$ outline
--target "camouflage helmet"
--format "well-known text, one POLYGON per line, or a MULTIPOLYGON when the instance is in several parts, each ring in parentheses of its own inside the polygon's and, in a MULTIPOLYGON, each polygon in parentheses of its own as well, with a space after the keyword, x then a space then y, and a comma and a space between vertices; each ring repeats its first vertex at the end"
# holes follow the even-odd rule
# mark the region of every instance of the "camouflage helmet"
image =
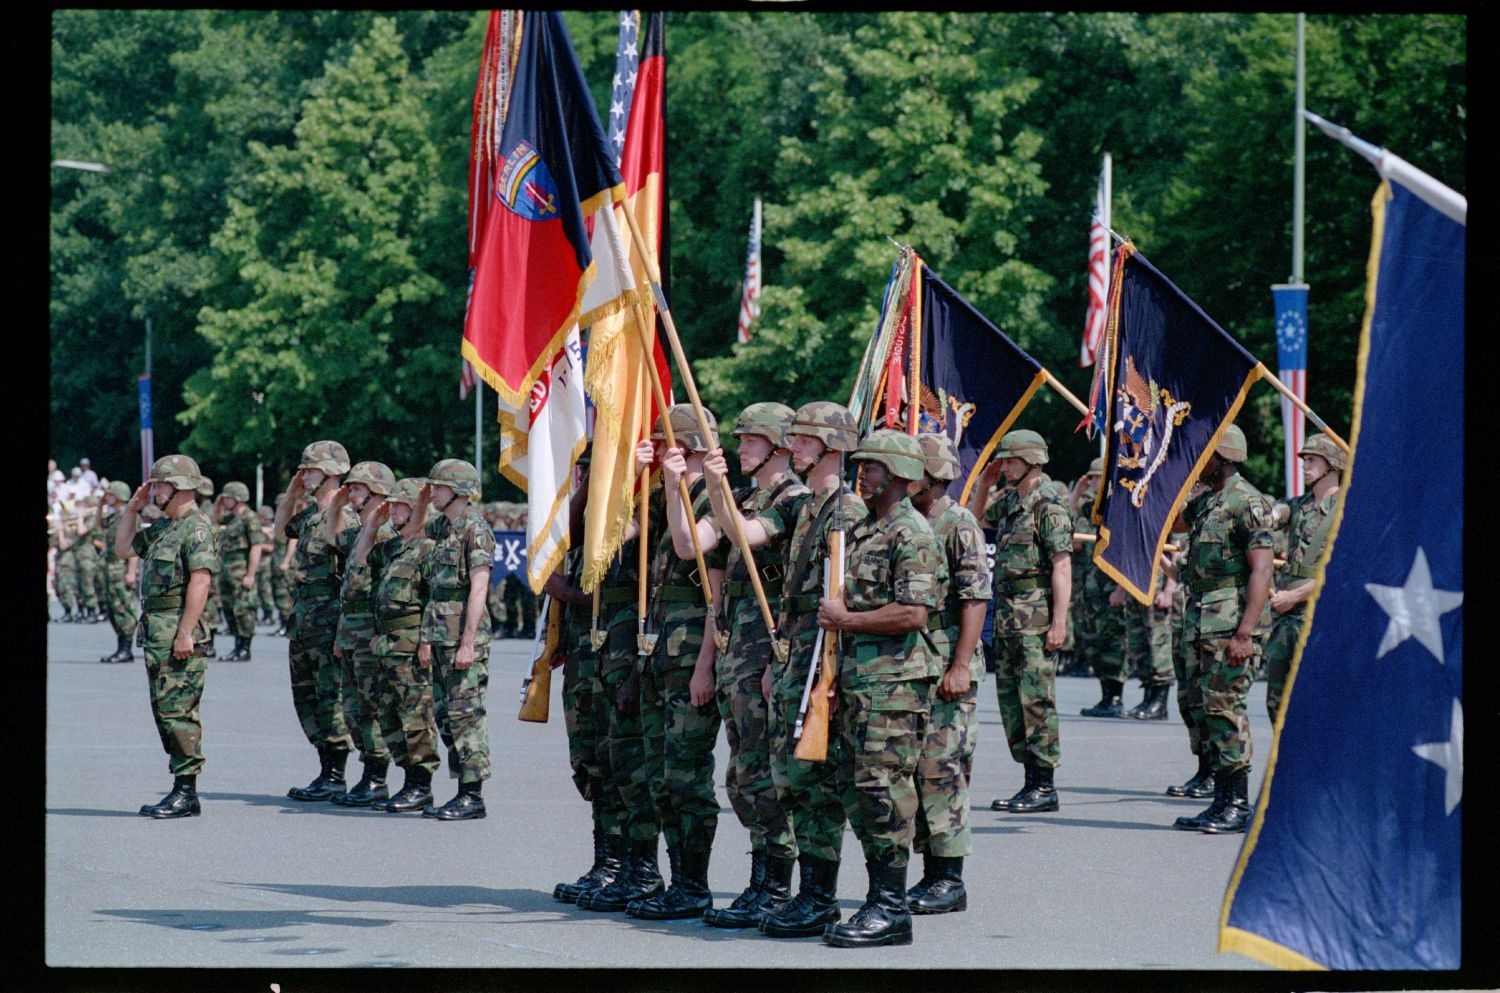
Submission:
POLYGON ((395 483, 394 473, 383 463, 374 461, 363 461, 353 466, 345 480, 346 484, 359 482, 365 484, 372 493, 381 496, 388 496, 395 483))
POLYGON ((949 435, 944 432, 924 432, 916 437, 923 455, 925 471, 934 479, 945 482, 949 482, 956 478, 960 470, 960 463, 956 447, 949 435))
POLYGON ((427 481, 420 477, 407 477, 395 482, 386 498, 388 503, 401 503, 412 507, 417 502, 423 485, 427 481))
POLYGON ((1033 466, 1045 465, 1048 461, 1047 444, 1040 434, 1031 430, 1021 429, 1008 432, 1001 440, 995 456, 996 459, 1011 457, 1019 458, 1033 466))
POLYGON ((116 480, 111 482, 105 491, 123 501, 129 501, 133 494, 131 489, 128 484, 120 480, 116 480))
POLYGON ((342 444, 331 440, 315 441, 305 448, 299 465, 299 469, 316 468, 331 476, 340 476, 349 471, 350 464, 347 452, 342 444))
POLYGON ((796 434, 815 437, 821 440, 829 450, 842 452, 854 451, 860 444, 858 425, 854 417, 846 407, 830 401, 813 401, 802 406, 796 410, 792 422, 785 431, 789 435, 796 434))
POLYGON ((1225 461, 1237 464, 1243 463, 1247 456, 1247 442, 1242 430, 1236 424, 1230 424, 1225 428, 1216 445, 1215 452, 1225 461))
POLYGON ((921 481, 925 470, 923 449, 917 440, 903 431, 883 428, 872 431, 861 441, 851 457, 856 460, 875 461, 884 465, 894 476, 911 481, 921 481))
POLYGON ((214 492, 214 485, 212 479, 206 476, 200 476, 196 491, 199 496, 208 497, 212 497, 214 492))
POLYGON ((775 447, 783 448, 787 446, 786 431, 795 416, 795 412, 789 406, 776 402, 756 402, 746 407, 737 418, 732 434, 736 436, 751 434, 763 436, 770 440, 775 447))
POLYGON ((222 496, 230 497, 243 503, 248 503, 249 499, 249 492, 246 484, 236 481, 226 483, 221 492, 222 496))
POLYGON ((477 469, 469 462, 459 459, 448 458, 438 461, 429 473, 428 482, 433 485, 444 485, 450 487, 456 495, 464 497, 478 497, 480 493, 480 478, 477 469))
POLYGON ((259 517, 266 519, 274 519, 274 512, 273 508, 267 505, 263 505, 258 508, 257 513, 259 517))
POLYGON ((1325 459, 1334 470, 1341 471, 1346 467, 1346 453, 1325 433, 1321 432, 1306 439, 1298 452, 1299 457, 1303 455, 1316 455, 1325 459))
POLYGON ((1102 475, 1103 469, 1103 457, 1095 457, 1090 463, 1086 474, 1095 475, 1102 475))
MULTIPOLYGON (((718 428, 716 419, 712 411, 705 407, 704 414, 711 432, 711 438, 705 443, 693 405, 689 404, 674 404, 667 412, 666 416, 679 447, 688 452, 705 452, 718 447, 718 428)), ((658 417, 656 427, 651 436, 652 440, 666 440, 662 419, 658 417)))

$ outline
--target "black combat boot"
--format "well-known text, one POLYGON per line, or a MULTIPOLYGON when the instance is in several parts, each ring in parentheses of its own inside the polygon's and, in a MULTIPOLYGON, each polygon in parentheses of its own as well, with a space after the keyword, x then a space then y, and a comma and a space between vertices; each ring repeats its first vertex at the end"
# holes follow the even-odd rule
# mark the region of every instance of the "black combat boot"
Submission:
POLYGON ((59 623, 73 623, 73 615, 72 611, 65 608, 62 616, 56 621, 59 623))
POLYGON ((287 796, 292 799, 304 802, 311 802, 328 800, 345 785, 345 769, 347 758, 347 752, 338 752, 325 748, 320 751, 320 774, 306 787, 294 787, 288 791, 287 796))
POLYGON ((1167 795, 1200 799, 1207 798, 1214 795, 1212 773, 1206 751, 1198 755, 1198 770, 1187 782, 1180 786, 1169 786, 1165 791, 1167 795))
POLYGON ((1170 684, 1155 684, 1148 688, 1147 695, 1140 705, 1129 713, 1131 717, 1142 720, 1165 720, 1168 715, 1168 698, 1170 690, 1170 684))
POLYGON ((428 807, 422 811, 423 816, 448 821, 470 819, 482 819, 487 815, 481 793, 482 781, 461 782, 456 797, 440 808, 428 807))
POLYGON ((202 653, 203 658, 213 659, 217 658, 217 653, 215 644, 212 636, 211 636, 202 653))
POLYGON ((130 662, 134 659, 130 638, 126 635, 117 633, 117 647, 115 652, 100 659, 100 663, 111 663, 130 662))
POLYGON ((1213 773, 1213 800, 1207 808, 1196 815, 1178 817, 1173 824, 1175 829, 1192 831, 1201 830, 1204 823, 1217 820, 1222 816, 1230 798, 1229 785, 1230 773, 1226 771, 1213 773))
POLYGON ((576 903, 581 894, 607 885, 615 879, 621 870, 624 845, 622 835, 608 833, 597 823, 594 828, 594 862, 589 870, 572 883, 560 883, 554 888, 553 898, 561 902, 576 903))
POLYGON ((579 908, 600 912, 623 912, 632 901, 649 899, 665 891, 665 887, 657 865, 658 836, 653 836, 648 840, 632 840, 628 842, 623 868, 614 881, 603 887, 581 894, 575 903, 579 908))
POLYGON ((242 637, 236 634, 234 647, 233 651, 226 657, 226 661, 251 661, 251 656, 250 648, 251 640, 251 636, 242 637))
POLYGON ((1203 816, 1198 829, 1208 834, 1244 833, 1251 813, 1248 798, 1248 767, 1241 767, 1227 774, 1224 806, 1217 816, 1203 816))
POLYGON ((1088 717, 1096 717, 1117 718, 1121 716, 1121 701, 1124 685, 1122 681, 1109 679, 1100 679, 1102 692, 1101 700, 1093 706, 1081 710, 1080 715, 1088 717))
MULTIPOLYGON (((706 910, 712 909, 712 895, 708 887, 707 876, 711 850, 706 847, 682 850, 672 870, 672 885, 660 896, 633 903, 627 908, 627 915, 646 920, 700 919, 706 910)), ((700 844, 707 839, 698 838, 700 844)))
POLYGON ((681 846, 674 846, 669 843, 667 847, 669 873, 662 878, 667 887, 660 893, 648 898, 644 897, 633 899, 626 905, 625 912, 627 916, 635 916, 633 911, 646 902, 663 899, 676 884, 682 873, 681 863, 682 851, 681 846))
POLYGON ((1059 807, 1058 797, 1053 783, 1054 770, 1029 761, 1027 765, 1033 769, 1033 785, 1009 803, 1008 810, 1012 813, 1055 812, 1059 807))
POLYGON ((372 810, 391 813, 418 812, 431 807, 433 798, 431 791, 431 772, 418 766, 405 770, 405 779, 402 789, 388 799, 375 801, 370 804, 372 810))
POLYGON ((888 945, 904 945, 912 943, 912 923, 906 896, 906 867, 867 863, 870 885, 865 904, 857 910, 847 923, 833 923, 823 931, 823 942, 834 947, 864 947, 888 945))
POLYGON ((371 806, 375 802, 387 800, 389 796, 386 781, 386 777, 389 765, 389 761, 375 761, 365 760, 362 777, 355 787, 347 792, 338 792, 330 797, 331 802, 344 806, 363 807, 371 806))
POLYGON ((174 777, 173 789, 158 803, 151 805, 143 805, 139 811, 140 815, 160 819, 196 816, 201 813, 200 804, 196 794, 196 775, 181 775, 174 777))
POLYGON ((1138 704, 1127 710, 1123 710, 1120 716, 1133 719, 1142 719, 1143 714, 1153 699, 1154 687, 1148 684, 1142 683, 1142 698, 1138 704))
POLYGON ((797 895, 777 909, 766 911, 759 924, 760 932, 772 937, 805 937, 821 935, 826 925, 838 923, 837 880, 840 863, 834 860, 823 860, 805 853, 800 856, 800 888, 797 895))
POLYGON ((726 928, 742 928, 755 927, 761 915, 761 905, 766 875, 766 852, 752 850, 750 882, 727 908, 707 908, 703 915, 703 922, 711 926, 726 928))
POLYGON ((1005 799, 998 798, 992 801, 991 809, 995 811, 1009 811, 1012 804, 1026 797, 1034 788, 1036 784, 1036 769, 1030 761, 1023 764, 1024 774, 1024 780, 1023 785, 1012 797, 1005 799))
POLYGON ((924 870, 922 883, 908 891, 907 895, 910 912, 919 915, 965 911, 967 906, 966 892, 962 879, 963 858, 935 856, 929 854, 924 856, 924 870))

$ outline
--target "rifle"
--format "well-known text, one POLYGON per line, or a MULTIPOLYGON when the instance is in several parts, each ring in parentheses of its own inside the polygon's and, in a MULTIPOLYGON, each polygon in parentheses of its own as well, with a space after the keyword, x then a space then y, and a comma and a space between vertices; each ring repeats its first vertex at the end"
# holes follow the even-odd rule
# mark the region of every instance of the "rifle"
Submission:
MULTIPOLYGON (((795 735, 797 744, 794 754, 797 759, 814 762, 826 761, 829 732, 829 698, 838 669, 838 633, 829 638, 821 626, 809 668, 809 679, 801 702, 795 735), (812 680, 814 672, 818 674, 815 687, 812 680)), ((842 531, 830 531, 828 535, 828 551, 825 566, 824 596, 842 602, 844 579, 844 535, 842 531)))
POLYGON ((555 600, 547 594, 541 607, 542 619, 534 642, 532 666, 521 687, 519 720, 544 723, 548 721, 552 664, 560 650, 560 609, 555 600))

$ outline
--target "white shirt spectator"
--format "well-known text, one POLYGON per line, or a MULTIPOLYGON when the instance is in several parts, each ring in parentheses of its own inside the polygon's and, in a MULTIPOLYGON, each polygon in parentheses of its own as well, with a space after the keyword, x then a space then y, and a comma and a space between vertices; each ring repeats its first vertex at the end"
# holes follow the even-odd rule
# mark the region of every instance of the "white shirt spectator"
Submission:
POLYGON ((99 477, 96 472, 92 470, 90 461, 86 456, 80 460, 79 466, 81 470, 81 477, 88 487, 88 492, 92 493, 101 487, 99 477))

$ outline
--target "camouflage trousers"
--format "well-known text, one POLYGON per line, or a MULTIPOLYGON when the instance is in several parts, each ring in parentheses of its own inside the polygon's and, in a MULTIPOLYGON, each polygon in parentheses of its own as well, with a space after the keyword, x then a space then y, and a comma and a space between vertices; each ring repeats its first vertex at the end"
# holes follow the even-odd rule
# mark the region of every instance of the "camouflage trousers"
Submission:
POLYGON ((581 795, 591 804, 594 823, 608 834, 621 834, 625 819, 623 808, 608 765, 607 732, 613 703, 604 691, 603 680, 598 671, 598 661, 584 634, 579 642, 582 646, 564 667, 563 701, 573 779, 581 795))
POLYGON ((505 623, 507 619, 503 598, 503 584, 494 584, 489 589, 486 600, 486 605, 490 626, 492 631, 505 623))
POLYGON ((255 597, 257 609, 263 612, 270 613, 275 611, 276 607, 273 585, 273 578, 274 568, 271 555, 265 554, 257 571, 255 597))
POLYGON ((533 629, 536 622, 537 601, 536 596, 522 581, 512 576, 501 582, 502 597, 505 608, 506 622, 524 633, 533 629))
POLYGON ((1079 613, 1080 643, 1075 653, 1086 659, 1098 679, 1124 682, 1127 674, 1125 613, 1121 608, 1110 606, 1107 601, 1108 594, 1086 586, 1079 613))
POLYGON ((1128 673, 1141 680, 1143 686, 1170 685, 1173 680, 1172 627, 1170 610, 1142 605, 1133 599, 1128 600, 1123 609, 1124 653, 1128 673))
POLYGON ((290 588, 285 575, 277 565, 273 565, 271 583, 275 608, 280 618, 284 621, 292 617, 294 607, 294 603, 290 588))
POLYGON ((1174 625, 1173 662, 1177 685, 1176 697, 1179 713, 1188 731, 1190 750, 1193 755, 1200 755, 1202 751, 1201 730, 1202 722, 1201 693, 1196 693, 1194 688, 1198 677, 1198 664, 1194 643, 1183 640, 1181 625, 1174 625))
POLYGON ((1198 725, 1200 753, 1207 755, 1210 768, 1215 772, 1231 772, 1241 768, 1248 769, 1253 752, 1246 702, 1253 681, 1258 651, 1242 663, 1231 662, 1228 656, 1228 637, 1199 638, 1189 645, 1196 669, 1188 694, 1189 711, 1198 725))
POLYGON ((217 633, 219 629, 225 625, 228 618, 224 610, 224 600, 220 594, 218 582, 211 582, 205 604, 203 617, 205 617, 211 633, 217 633))
POLYGON ((485 702, 488 680, 487 646, 476 650, 474 662, 466 669, 458 670, 452 665, 458 647, 433 645, 432 650, 432 686, 434 707, 440 734, 446 732, 445 741, 450 741, 450 769, 455 759, 460 783, 483 782, 491 775, 490 749, 485 702))
POLYGON ((70 614, 77 613, 79 608, 78 574, 76 564, 67 565, 63 564, 58 564, 55 569, 54 578, 54 589, 59 600, 65 611, 70 614))
POLYGON ((299 722, 309 742, 321 752, 328 751, 335 755, 345 755, 353 746, 342 703, 343 670, 341 661, 332 654, 338 607, 337 600, 324 599, 298 602, 288 648, 292 698, 299 722))
POLYGON ((219 577, 221 598, 226 608, 226 616, 229 620, 231 632, 236 636, 245 638, 254 637, 256 620, 254 587, 244 588, 243 581, 248 571, 248 564, 245 560, 225 561, 219 577))
POLYGON ((124 563, 114 562, 106 567, 107 602, 110 622, 118 637, 127 643, 134 640, 140 618, 140 602, 137 590, 125 584, 127 567, 124 563))
POLYGON ((1305 608, 1300 607, 1284 614, 1273 612, 1272 626, 1264 647, 1264 661, 1267 684, 1267 707, 1270 718, 1274 724, 1289 674, 1293 655, 1303 627, 1305 608))
POLYGON ((977 702, 980 679, 975 679, 962 697, 951 701, 944 700, 932 688, 929 723, 916 770, 916 785, 920 804, 916 821, 913 850, 948 858, 964 858, 971 853, 971 836, 969 820, 970 800, 969 783, 978 731, 977 702))
POLYGON ((726 792, 736 816, 749 833, 752 852, 768 852, 780 858, 792 859, 798 853, 789 814, 782 806, 779 791, 773 779, 771 735, 767 732, 772 710, 761 690, 761 677, 772 655, 769 637, 763 630, 759 638, 746 633, 743 625, 734 630, 729 650, 716 659, 716 699, 730 752, 725 777, 726 792))
POLYGON ((604 708, 607 714, 605 737, 606 768, 619 800, 622 816, 621 832, 627 841, 648 841, 659 836, 661 830, 647 777, 639 700, 631 713, 624 712, 616 703, 617 693, 633 670, 632 666, 614 664, 604 675, 601 682, 604 708))
POLYGON ((689 687, 697 651, 689 659, 666 659, 664 668, 652 658, 641 677, 641 716, 646 775, 667 846, 690 852, 710 851, 716 830, 719 805, 714 789, 714 750, 721 721, 716 701, 693 707, 689 687))
POLYGON ((377 723, 384 736, 385 749, 391 761, 405 770, 423 768, 430 774, 438 769, 439 761, 436 746, 438 735, 434 711, 431 670, 418 665, 415 653, 397 652, 375 653, 378 666, 377 723))
MULTIPOLYGON (((769 721, 771 771, 778 801, 790 820, 795 841, 794 851, 827 861, 840 861, 847 815, 837 776, 839 764, 847 746, 838 730, 838 714, 831 715, 826 761, 808 762, 795 757, 796 741, 793 737, 802 694, 805 687, 813 647, 811 637, 793 639, 790 661, 774 673, 769 721)), ((768 851, 777 854, 768 844, 768 851)))
POLYGON ((927 734, 932 679, 887 682, 846 682, 840 685, 838 724, 843 745, 837 761, 836 780, 849 822, 860 841, 867 864, 897 867, 908 864, 920 803, 915 776, 927 734))
POLYGON ((1055 690, 1056 665, 1044 650, 1044 636, 1038 634, 995 638, 994 647, 998 704, 1012 757, 1018 763, 1025 764, 1029 758, 1041 767, 1056 768, 1060 761, 1060 745, 1055 690))
POLYGON ((345 615, 342 632, 351 634, 357 643, 352 647, 339 647, 339 653, 342 665, 342 679, 341 696, 346 722, 364 764, 389 762, 390 756, 380 721, 380 688, 382 669, 380 659, 369 645, 376 633, 373 615, 345 615))
POLYGON ((87 556, 79 555, 77 559, 78 593, 81 608, 87 612, 97 612, 104 608, 99 593, 99 588, 101 569, 97 556, 87 556))
POLYGON ((147 612, 144 618, 144 654, 152 714, 162 747, 169 757, 168 769, 172 776, 197 776, 205 763, 201 748, 202 726, 199 711, 207 668, 207 659, 197 653, 186 659, 174 658, 172 644, 181 614, 180 610, 147 612))

